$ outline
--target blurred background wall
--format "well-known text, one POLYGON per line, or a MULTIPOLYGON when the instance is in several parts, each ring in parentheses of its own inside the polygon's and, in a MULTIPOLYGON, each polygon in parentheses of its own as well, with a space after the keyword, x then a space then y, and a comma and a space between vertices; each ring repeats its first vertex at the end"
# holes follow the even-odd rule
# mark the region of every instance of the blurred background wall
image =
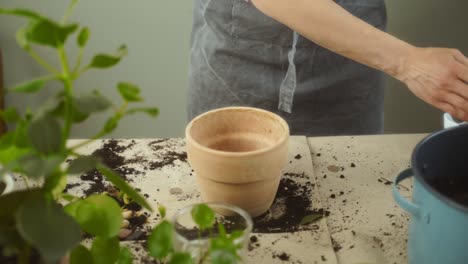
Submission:
MULTIPOLYGON (((110 137, 122 138, 163 137, 182 137, 186 123, 185 107, 189 52, 189 43, 192 15, 192 1, 110 0, 91 1, 82 0, 78 5, 72 19, 90 27, 92 34, 84 61, 89 60, 92 54, 100 52, 113 52, 120 44, 125 43, 129 48, 129 56, 113 69, 101 71, 95 70, 88 72, 77 84, 77 90, 85 91, 97 88, 105 89, 111 100, 117 101, 121 99, 115 89, 116 82, 123 80, 140 84, 147 105, 160 107, 160 116, 154 120, 144 116, 136 116, 123 120, 119 128, 110 137)), ((467 17, 468 1, 464 0, 441 1, 437 0, 392 0, 387 2, 389 22, 388 30, 395 35, 416 45, 454 47, 468 55, 467 17)), ((387 77, 386 110, 385 133, 407 133, 430 132, 441 128, 441 113, 411 95, 405 87, 397 81, 387 77)), ((7 87, 40 75, 42 71, 16 44, 14 37, 16 29, 25 24, 23 20, 11 17, 0 16, 0 47, 3 51, 4 73, 4 81, 7 87)), ((32 8, 59 20, 69 1, 57 0, 44 0, 40 1, 26 0, 0 0, 0 7, 27 7, 32 8)), ((29 97, 10 95, 6 95, 6 105, 16 105, 23 109, 32 108, 52 94, 57 87, 52 86, 37 95, 29 97)), ((75 127, 71 136, 78 138, 89 137, 100 128, 106 115, 99 115, 75 127)), ((49 49, 40 49, 38 54, 52 61, 56 61, 56 54, 49 49)), ((70 49, 72 57, 77 55, 76 50, 70 49)))

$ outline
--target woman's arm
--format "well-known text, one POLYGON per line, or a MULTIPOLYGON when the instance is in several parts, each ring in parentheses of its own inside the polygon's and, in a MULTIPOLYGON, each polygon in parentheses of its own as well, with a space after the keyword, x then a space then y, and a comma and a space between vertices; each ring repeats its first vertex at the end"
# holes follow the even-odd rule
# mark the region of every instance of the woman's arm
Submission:
POLYGON ((260 11, 282 23, 318 44, 330 50, 368 66, 382 71, 405 83, 412 92, 423 100, 446 112, 460 119, 468 121, 468 59, 459 50, 438 48, 418 48, 396 38, 391 35, 376 28, 357 18, 331 0, 251 0, 260 11))

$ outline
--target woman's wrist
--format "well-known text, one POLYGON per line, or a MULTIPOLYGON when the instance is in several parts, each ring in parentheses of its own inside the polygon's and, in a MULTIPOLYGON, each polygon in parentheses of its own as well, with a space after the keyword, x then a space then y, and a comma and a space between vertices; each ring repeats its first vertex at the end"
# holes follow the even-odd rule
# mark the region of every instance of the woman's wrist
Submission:
POLYGON ((407 79, 408 68, 410 68, 411 61, 410 59, 412 54, 416 53, 419 48, 403 41, 401 41, 400 45, 392 51, 392 50, 388 51, 388 57, 384 60, 386 60, 382 65, 381 70, 394 78, 403 82, 407 79))

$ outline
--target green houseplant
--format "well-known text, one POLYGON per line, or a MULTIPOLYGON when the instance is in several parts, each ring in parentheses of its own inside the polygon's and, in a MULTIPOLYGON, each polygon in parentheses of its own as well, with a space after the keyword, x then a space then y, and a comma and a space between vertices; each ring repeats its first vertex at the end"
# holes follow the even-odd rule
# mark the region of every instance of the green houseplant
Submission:
MULTIPOLYGON (((36 109, 30 109, 21 114, 13 107, 0 111, 0 118, 16 127, 0 137, 0 178, 7 173, 13 173, 33 186, 0 196, 0 263, 57 263, 61 262, 80 263, 132 263, 132 253, 128 248, 121 246, 117 237, 122 223, 121 209, 115 200, 104 194, 97 194, 82 198, 73 196, 64 192, 68 177, 96 169, 124 195, 151 211, 151 205, 123 179, 94 156, 85 156, 78 153, 78 149, 112 132, 123 117, 137 113, 144 113, 153 117, 158 114, 158 109, 153 107, 141 107, 137 105, 142 99, 139 88, 128 82, 117 83, 117 90, 123 99, 121 105, 114 105, 98 90, 83 94, 75 89, 75 82, 80 76, 93 69, 106 69, 117 65, 128 52, 124 44, 114 54, 96 54, 87 65, 81 62, 90 34, 89 28, 67 21, 77 2, 72 0, 60 23, 31 10, 0 8, 0 15, 12 15, 24 18, 28 23, 17 31, 16 39, 19 46, 47 71, 48 75, 39 77, 11 88, 8 92, 34 94, 53 81, 61 84, 55 95, 36 109), (73 146, 67 144, 73 125, 85 121, 93 114, 106 111, 111 115, 92 138, 73 146), (34 49, 35 45, 51 48, 56 51, 61 68, 56 68, 39 56, 34 49), (72 65, 64 45, 73 38, 79 49, 79 54, 72 65), (83 232, 93 236, 92 244, 88 246, 81 244, 83 232)), ((153 230, 148 240, 148 253, 162 263, 194 263, 190 254, 176 251, 173 243, 174 225, 164 218, 165 211, 161 206, 159 210, 163 219, 153 230)), ((222 223, 217 228, 219 235, 211 239, 213 245, 205 253, 207 257, 197 262, 234 263, 239 259, 237 252, 239 245, 235 245, 234 240, 240 233, 226 234, 222 223)), ((192 215, 200 230, 214 230, 214 213, 208 206, 201 204, 194 207, 192 215)))

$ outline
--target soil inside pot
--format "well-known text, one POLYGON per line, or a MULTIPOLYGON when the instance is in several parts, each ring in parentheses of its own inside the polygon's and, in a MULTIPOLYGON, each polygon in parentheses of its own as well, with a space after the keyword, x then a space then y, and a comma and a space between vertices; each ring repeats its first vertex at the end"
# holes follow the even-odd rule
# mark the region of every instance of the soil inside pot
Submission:
POLYGON ((442 177, 438 177, 438 178, 428 181, 429 184, 446 197, 468 208, 468 177, 446 178, 442 177))
POLYGON ((227 137, 221 137, 223 138, 213 140, 213 142, 209 143, 207 147, 215 150, 231 152, 243 152, 254 151, 267 148, 273 145, 275 143, 264 139, 260 140, 259 138, 248 138, 244 136, 240 135, 238 136, 234 136, 226 138, 227 137))

